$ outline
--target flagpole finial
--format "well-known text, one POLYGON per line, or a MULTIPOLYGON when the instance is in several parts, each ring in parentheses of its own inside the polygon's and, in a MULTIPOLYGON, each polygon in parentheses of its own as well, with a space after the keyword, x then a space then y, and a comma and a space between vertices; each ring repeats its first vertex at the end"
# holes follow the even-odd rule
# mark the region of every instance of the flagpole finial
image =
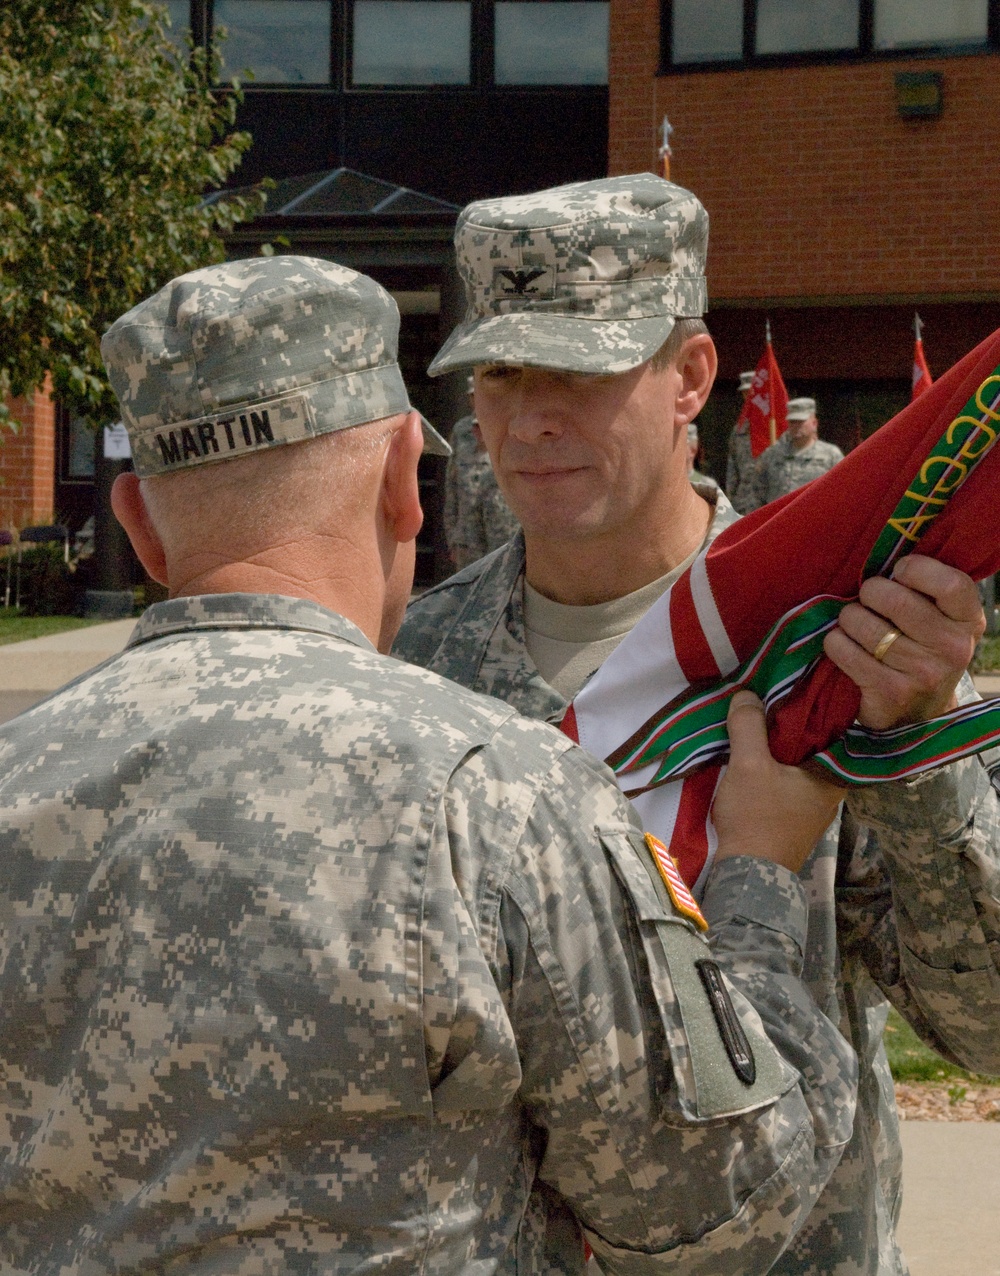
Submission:
POLYGON ((771 332, 771 325, 769 317, 767 317, 765 322, 766 334, 766 341, 769 345, 772 339, 771 332))
POLYGON ((922 332, 923 322, 918 313, 915 312, 913 325, 916 341, 922 341, 922 332))
POLYGON ((670 180, 670 164, 672 152, 669 142, 670 136, 673 131, 673 127, 670 123, 668 117, 664 115, 661 127, 661 142, 658 152, 660 163, 661 176, 666 180, 670 180))

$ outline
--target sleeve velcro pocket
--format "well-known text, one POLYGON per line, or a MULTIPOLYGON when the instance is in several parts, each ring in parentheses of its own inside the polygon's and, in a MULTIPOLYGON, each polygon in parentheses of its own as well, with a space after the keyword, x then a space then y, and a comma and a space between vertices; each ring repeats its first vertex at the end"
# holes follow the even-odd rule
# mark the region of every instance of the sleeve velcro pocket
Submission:
MULTIPOLYGON (((655 1002, 670 1053, 676 1088, 676 1105, 685 1121, 703 1121, 738 1115, 770 1105, 796 1083, 797 1073, 781 1059, 749 1002, 729 984, 701 933, 676 909, 650 853, 639 834, 619 827, 599 829, 601 840, 635 918, 651 986, 648 991, 655 1002)), ((664 1103, 671 1106, 671 1096, 663 1096, 664 1103)))

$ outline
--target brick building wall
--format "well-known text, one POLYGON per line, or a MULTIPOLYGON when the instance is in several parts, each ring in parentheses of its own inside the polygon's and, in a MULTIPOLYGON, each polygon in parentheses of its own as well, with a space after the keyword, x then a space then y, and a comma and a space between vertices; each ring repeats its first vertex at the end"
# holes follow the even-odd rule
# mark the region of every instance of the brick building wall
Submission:
POLYGON ((656 130, 665 113, 674 126, 672 178, 697 192, 711 214, 710 295, 720 299, 878 299, 1000 300, 1000 221, 988 193, 1000 129, 1000 57, 978 56, 658 75, 659 5, 656 0, 624 0, 612 6, 610 92, 609 171, 613 174, 647 169, 656 163, 656 130), (902 119, 896 112, 894 81, 896 72, 939 70, 944 78, 944 114, 938 119, 902 119))
POLYGON ((56 448, 55 432, 56 420, 55 407, 46 386, 30 395, 14 399, 9 404, 13 417, 20 423, 16 434, 7 429, 0 430, 0 528, 7 529, 50 523, 53 518, 56 448))
POLYGON ((779 362, 792 393, 817 395, 823 434, 847 449, 907 401, 915 309, 925 321, 924 344, 933 373, 940 373, 1000 325, 1000 221, 988 193, 1000 129, 1000 56, 904 58, 659 75, 659 0, 611 0, 609 173, 656 170, 659 125, 666 114, 673 126, 671 177, 698 194, 710 213, 709 322, 720 356, 720 386, 701 419, 709 470, 722 477, 727 434, 740 404, 734 387, 740 371, 754 366, 763 349, 765 318, 770 318, 779 362), (901 119, 895 104, 895 75, 911 70, 942 72, 944 111, 937 119, 901 119))

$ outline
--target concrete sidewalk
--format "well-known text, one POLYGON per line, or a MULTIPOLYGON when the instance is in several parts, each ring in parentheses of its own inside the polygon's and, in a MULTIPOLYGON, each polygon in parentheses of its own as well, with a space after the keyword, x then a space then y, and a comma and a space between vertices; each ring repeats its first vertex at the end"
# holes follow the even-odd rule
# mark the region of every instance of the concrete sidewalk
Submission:
POLYGON ((909 1264, 911 1276, 1000 1276, 1000 1122, 905 1121, 901 1125, 903 1152, 903 1202, 899 1233, 900 1245, 909 1264))
POLYGON ((5 721, 28 708, 49 693, 120 651, 127 641, 136 623, 134 619, 124 619, 86 627, 48 636, 0 646, 0 722, 5 721))

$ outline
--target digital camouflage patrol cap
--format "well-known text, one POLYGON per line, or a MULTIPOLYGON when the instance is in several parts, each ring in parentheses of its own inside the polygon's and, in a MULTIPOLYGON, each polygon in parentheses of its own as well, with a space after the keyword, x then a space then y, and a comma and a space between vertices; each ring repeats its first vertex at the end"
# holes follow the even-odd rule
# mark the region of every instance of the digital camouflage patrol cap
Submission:
POLYGON ((709 215, 693 194, 650 173, 566 185, 529 195, 478 201, 466 207, 459 217, 455 238, 458 267, 466 287, 468 312, 429 367, 430 376, 483 363, 523 365, 588 373, 622 373, 651 358, 670 334, 678 317, 700 317, 707 307, 705 272, 709 215))
MULTIPOLYGON (((277 255, 225 263, 184 274, 119 318, 102 339, 101 351, 129 433, 136 474, 143 477, 237 457, 269 447, 289 444, 412 410, 397 362, 398 310, 391 296, 369 277, 321 259, 277 255)), ((424 420, 425 450, 446 456, 451 448, 424 420)))

